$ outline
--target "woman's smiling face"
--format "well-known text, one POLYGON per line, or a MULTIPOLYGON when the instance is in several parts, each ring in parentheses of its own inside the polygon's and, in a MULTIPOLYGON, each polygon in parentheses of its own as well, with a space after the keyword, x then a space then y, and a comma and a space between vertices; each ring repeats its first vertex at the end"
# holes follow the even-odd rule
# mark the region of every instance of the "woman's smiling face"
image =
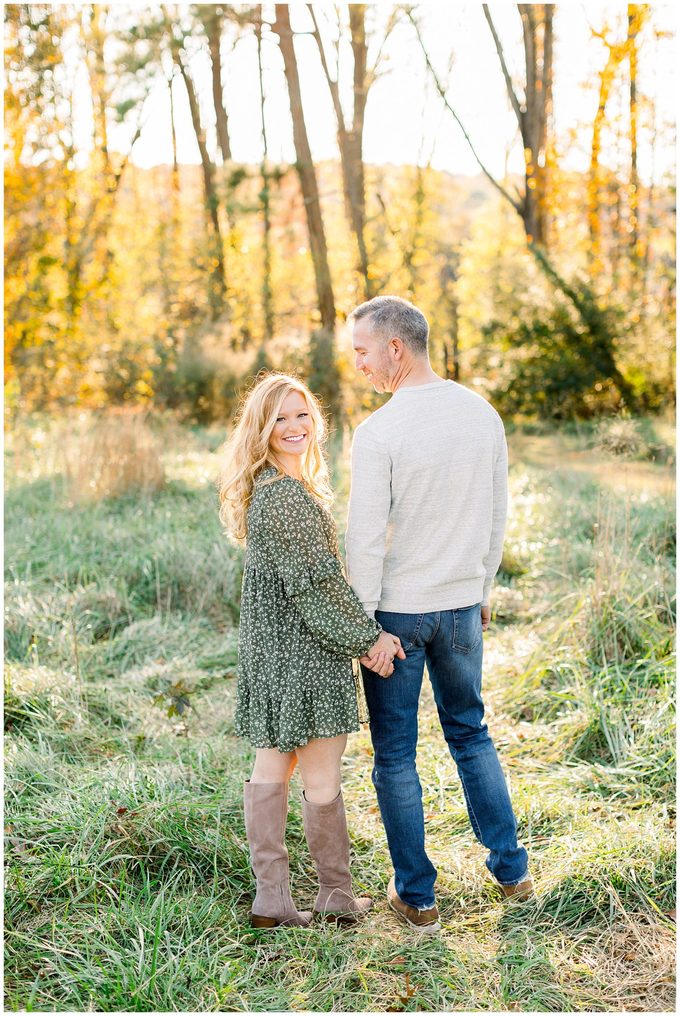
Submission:
POLYGON ((286 397, 282 405, 269 441, 271 451, 285 464, 287 460, 298 471, 301 458, 308 449, 313 432, 314 425, 307 403, 303 395, 296 391, 292 391, 286 397))

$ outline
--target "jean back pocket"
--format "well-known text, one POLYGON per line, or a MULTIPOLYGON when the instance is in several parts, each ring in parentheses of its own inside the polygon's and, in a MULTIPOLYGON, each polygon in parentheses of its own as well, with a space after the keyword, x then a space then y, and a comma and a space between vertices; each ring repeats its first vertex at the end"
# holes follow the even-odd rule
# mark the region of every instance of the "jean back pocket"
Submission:
POLYGON ((476 649, 482 638, 481 603, 469 607, 454 609, 453 614, 453 632, 452 649, 467 654, 476 649))

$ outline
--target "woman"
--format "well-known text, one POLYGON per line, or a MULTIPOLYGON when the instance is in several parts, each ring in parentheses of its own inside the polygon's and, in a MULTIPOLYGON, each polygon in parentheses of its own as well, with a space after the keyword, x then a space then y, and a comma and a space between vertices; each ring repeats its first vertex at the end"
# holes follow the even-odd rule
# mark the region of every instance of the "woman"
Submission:
POLYGON ((232 539, 246 544, 239 639, 239 673, 235 727, 257 750, 252 776, 244 785, 245 824, 257 889, 251 915, 252 926, 263 928, 309 924, 313 914, 297 910, 291 898, 285 833, 289 779, 298 764, 304 787, 302 805, 304 830, 320 881, 314 911, 331 920, 353 920, 372 906, 370 898, 354 898, 349 869, 349 842, 340 783, 340 764, 348 733, 360 729, 351 658, 369 656, 371 668, 385 678, 393 672, 393 656, 404 656, 400 643, 367 614, 343 577, 334 522, 330 512, 332 494, 322 450, 325 427, 319 404, 303 383, 284 374, 271 374, 258 381, 244 400, 237 426, 227 445, 228 457, 220 487, 220 517, 232 539))

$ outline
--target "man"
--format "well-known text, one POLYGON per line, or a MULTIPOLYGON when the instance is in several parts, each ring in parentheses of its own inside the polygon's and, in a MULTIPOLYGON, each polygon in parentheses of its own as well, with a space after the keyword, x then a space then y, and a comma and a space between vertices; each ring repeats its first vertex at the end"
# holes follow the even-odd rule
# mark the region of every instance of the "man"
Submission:
POLYGON ((517 827, 503 773, 485 722, 481 693, 482 635, 490 623, 489 590, 501 560, 507 501, 507 453, 503 425, 496 411, 482 398, 457 383, 440 378, 431 368, 427 348, 429 328, 426 318, 413 304, 394 296, 382 296, 361 304, 352 314, 355 364, 379 392, 392 392, 392 398, 357 428, 352 444, 352 478, 346 545, 348 578, 365 609, 401 641, 406 659, 394 659, 394 676, 380 677, 361 663, 375 757, 372 773, 395 873, 387 891, 390 905, 412 928, 435 933, 440 927, 434 893, 437 873, 425 851, 422 794, 415 763, 418 727, 418 702, 426 663, 443 732, 458 771, 473 832, 489 851, 486 864, 505 896, 523 900, 534 894, 525 849, 517 843, 517 827))

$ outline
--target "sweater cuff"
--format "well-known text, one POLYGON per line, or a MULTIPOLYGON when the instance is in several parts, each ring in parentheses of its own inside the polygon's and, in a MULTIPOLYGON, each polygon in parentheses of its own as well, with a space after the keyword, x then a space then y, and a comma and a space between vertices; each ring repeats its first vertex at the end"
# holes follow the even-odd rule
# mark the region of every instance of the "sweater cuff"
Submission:
POLYGON ((379 601, 371 602, 362 602, 362 606, 366 613, 369 617, 374 618, 375 616, 375 612, 378 607, 379 601))
POLYGON ((483 589, 483 593, 481 602, 481 606, 488 606, 490 599, 490 594, 493 582, 493 575, 491 578, 487 578, 484 584, 483 589))

